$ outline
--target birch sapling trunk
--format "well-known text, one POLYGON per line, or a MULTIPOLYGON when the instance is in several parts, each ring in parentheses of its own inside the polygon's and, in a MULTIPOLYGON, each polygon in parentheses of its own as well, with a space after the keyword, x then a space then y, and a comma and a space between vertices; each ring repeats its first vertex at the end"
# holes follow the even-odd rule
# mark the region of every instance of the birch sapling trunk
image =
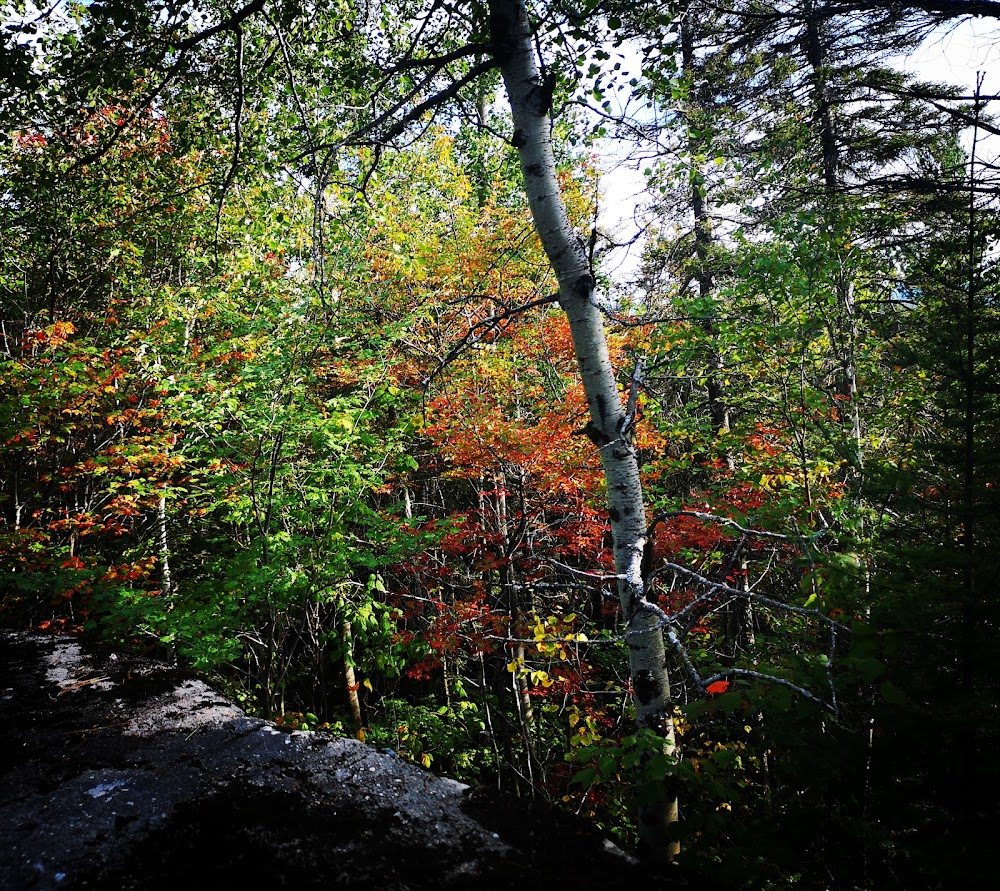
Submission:
POLYGON ((163 597, 170 597, 173 592, 172 588, 170 564, 170 553, 167 524, 166 501, 165 495, 161 495, 157 508, 157 523, 158 543, 160 555, 161 573, 161 584, 163 597))
POLYGON ((345 685, 352 722, 352 728, 357 739, 364 742, 365 736, 358 692, 359 688, 354 669, 352 624, 346 617, 344 612, 345 606, 343 599, 339 605, 341 614, 339 630, 341 647, 343 652, 342 659, 345 685))
MULTIPOLYGON (((603 319, 595 298, 595 284, 586 247, 572 228, 559 187, 550 134, 550 111, 554 81, 542 76, 535 58, 527 11, 523 0, 492 0, 489 4, 493 54, 500 68, 513 119, 513 143, 518 150, 525 191, 537 233, 558 281, 560 305, 569 320, 575 353, 589 411, 589 422, 584 430, 599 451, 605 476, 620 602, 627 624, 630 675, 638 727, 653 729, 663 737, 665 750, 672 753, 675 747, 671 699, 662 629, 656 614, 645 608, 642 560, 647 538, 646 516, 637 458, 630 437, 631 418, 627 418, 610 358, 603 319)), ((650 857, 670 860, 679 850, 670 839, 669 827, 677 818, 677 800, 664 789, 659 801, 642 807, 638 815, 639 836, 650 857)))

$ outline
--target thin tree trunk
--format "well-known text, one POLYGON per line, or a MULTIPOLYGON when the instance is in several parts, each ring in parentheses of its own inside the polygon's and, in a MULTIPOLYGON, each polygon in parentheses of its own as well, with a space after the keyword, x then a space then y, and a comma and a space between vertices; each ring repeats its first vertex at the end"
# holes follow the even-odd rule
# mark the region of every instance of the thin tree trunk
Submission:
POLYGON ((14 518, 13 526, 15 533, 21 529, 21 519, 25 505, 20 501, 19 480, 19 469, 17 459, 15 464, 12 476, 13 492, 14 518))
POLYGON ((360 702, 358 694, 359 686, 357 682, 354 669, 352 628, 350 621, 343 617, 343 602, 341 602, 341 620, 339 624, 340 642, 341 643, 345 685, 352 722, 352 726, 357 740, 364 741, 365 737, 360 702))
MULTIPOLYGON (((526 649, 522 639, 521 614, 521 605, 514 579, 511 559, 513 547, 510 537, 506 491, 507 476, 501 471, 494 476, 497 522, 502 551, 502 561, 499 571, 502 596, 510 618, 510 635, 518 640, 515 646, 515 660, 520 667, 525 664, 526 649)), ((534 766, 537 759, 532 733, 534 717, 527 677, 520 671, 514 671, 513 676, 513 689, 521 733, 525 748, 525 759, 530 786, 530 794, 534 796, 535 790, 534 766)))
MULTIPOLYGON (((489 0, 494 57, 499 63, 513 118, 513 142, 519 153, 524 186, 537 232, 559 284, 559 303, 567 316, 590 416, 585 432, 599 450, 606 481, 620 603, 627 623, 630 674, 638 727, 655 729, 663 737, 665 750, 673 754, 675 748, 671 698, 662 630, 657 615, 645 607, 642 559, 647 539, 646 515, 637 459, 630 437, 631 418, 626 417, 609 352, 586 246, 572 229, 559 188, 550 136, 550 111, 553 82, 542 76, 536 62, 527 11, 523 0, 489 0)), ((659 802, 641 807, 638 823, 640 838, 646 851, 653 857, 670 860, 678 849, 670 840, 669 824, 677 820, 677 801, 664 790, 659 802)))
POLYGON ((169 557, 169 545, 167 527, 166 502, 166 495, 161 495, 157 508, 158 542, 160 557, 162 594, 169 597, 172 592, 171 573, 169 557))
POLYGON ((982 108, 981 90, 983 75, 979 73, 976 86, 975 125, 969 163, 969 194, 967 244, 968 280, 964 310, 965 316, 964 349, 961 363, 963 383, 963 418, 961 521, 961 545, 964 553, 963 576, 963 602, 961 658, 962 679, 966 689, 973 689, 977 678, 976 628, 979 622, 979 594, 976 581, 978 492, 977 469, 977 405, 979 401, 977 363, 978 323, 982 298, 980 233, 976 202, 978 152, 980 135, 979 125, 982 108))
MULTIPOLYGON (((690 179, 690 199, 693 219, 696 267, 695 277, 703 307, 713 298, 715 282, 710 263, 713 241, 712 226, 706 189, 702 157, 706 141, 695 133, 704 133, 710 125, 700 99, 709 91, 698 68, 694 47, 694 28, 690 16, 684 16, 681 26, 682 74, 692 79, 691 93, 685 107, 689 156, 692 167, 690 179)), ((710 343, 708 360, 709 372, 706 381, 708 408, 714 434, 718 437, 731 432, 731 416, 723 385, 725 369, 718 343, 719 333, 714 314, 701 320, 701 326, 710 343)), ((734 600, 726 609, 726 635, 732 646, 734 659, 752 646, 754 640, 752 599, 748 597, 734 600)), ((741 570, 737 584, 745 589, 747 561, 740 541, 729 568, 741 570)), ((721 454, 729 471, 735 471, 736 463, 732 452, 727 446, 721 454)))
MULTIPOLYGON (((835 388, 837 394, 846 402, 850 426, 850 436, 855 452, 855 471, 860 473, 864 458, 856 365, 856 345, 858 337, 858 325, 854 294, 855 287, 853 272, 840 260, 838 264, 835 284, 840 325, 832 326, 833 342, 839 366, 835 388)), ((806 26, 806 55, 812 71, 813 95, 823 162, 823 187, 832 208, 837 209, 842 189, 840 153, 828 85, 828 63, 821 23, 810 14, 806 26)))
MULTIPOLYGON (((701 159, 702 147, 701 140, 693 133, 704 131, 708 122, 701 120, 706 112, 698 106, 698 94, 704 91, 704 83, 696 81, 685 110, 688 134, 688 149, 692 166, 690 181, 691 206, 694 222, 694 233, 696 260, 696 279, 703 306, 714 294, 714 278, 709 264, 713 236, 701 159)), ((730 432, 731 426, 730 411, 723 394, 724 365, 718 347, 718 330, 714 315, 702 319, 700 324, 711 343, 709 357, 709 372, 706 381, 709 412, 715 436, 730 432)), ((682 60, 684 75, 697 76, 690 17, 684 17, 681 28, 682 60)), ((727 449, 724 457, 730 470, 734 469, 733 456, 727 449)))

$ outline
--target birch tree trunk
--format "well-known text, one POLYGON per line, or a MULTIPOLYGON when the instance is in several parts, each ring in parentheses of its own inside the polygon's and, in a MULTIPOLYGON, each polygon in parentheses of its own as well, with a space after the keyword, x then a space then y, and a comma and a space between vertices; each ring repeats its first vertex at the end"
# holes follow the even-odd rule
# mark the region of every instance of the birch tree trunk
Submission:
MULTIPOLYGON (((502 75, 513 118, 513 143, 518 151, 526 195, 538 235, 558 281, 560 306, 567 315, 590 416, 585 432, 599 450, 606 482, 620 602, 627 625, 630 675, 638 727, 654 729, 664 738, 664 749, 672 753, 675 748, 671 698, 663 637, 657 614, 645 608, 642 558, 647 539, 645 508, 636 454, 631 441, 630 429, 610 359, 602 315, 596 303, 594 279, 585 245, 571 226, 559 188, 551 142, 549 113, 554 83, 542 77, 534 55, 529 19, 523 0, 489 0, 493 52, 502 75)), ((677 852, 677 846, 669 840, 669 824, 677 820, 677 799, 665 792, 659 801, 640 809, 638 824, 640 839, 651 856, 670 860, 677 852)))
POLYGON ((165 495, 161 495, 157 508, 157 525, 158 545, 160 554, 161 572, 161 584, 163 597, 169 597, 173 594, 170 565, 170 553, 167 524, 166 501, 165 495))
POLYGON ((358 691, 360 686, 356 680, 354 668, 353 638, 351 621, 345 615, 346 604, 343 599, 338 604, 340 615, 339 633, 341 646, 343 651, 342 660, 344 675, 345 688, 352 720, 352 728, 357 739, 363 742, 365 738, 360 702, 358 691))

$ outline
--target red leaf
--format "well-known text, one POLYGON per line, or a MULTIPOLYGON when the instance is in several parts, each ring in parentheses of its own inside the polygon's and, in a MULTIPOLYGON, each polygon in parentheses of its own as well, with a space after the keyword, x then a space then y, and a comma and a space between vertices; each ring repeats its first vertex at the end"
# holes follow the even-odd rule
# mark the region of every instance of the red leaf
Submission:
POLYGON ((726 680, 722 680, 711 683, 706 689, 707 693, 712 695, 719 694, 726 692, 730 686, 730 682, 726 680))

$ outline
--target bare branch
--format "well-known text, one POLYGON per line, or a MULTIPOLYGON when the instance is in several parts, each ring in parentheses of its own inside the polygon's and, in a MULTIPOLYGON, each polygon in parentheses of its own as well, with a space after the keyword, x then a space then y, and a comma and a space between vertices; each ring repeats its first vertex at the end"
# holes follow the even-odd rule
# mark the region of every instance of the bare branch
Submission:
POLYGON ((175 44, 176 48, 183 52, 220 33, 236 30, 242 23, 252 16, 263 11, 266 5, 267 0, 252 0, 246 6, 232 14, 230 17, 219 23, 193 35, 186 39, 175 44))
POLYGON ((785 687, 792 690, 806 700, 810 701, 833 714, 837 714, 836 703, 822 700, 806 688, 782 677, 750 669, 738 668, 730 668, 704 679, 705 687, 715 682, 744 677, 785 687))
MULTIPOLYGON (((741 590, 725 584, 713 581, 694 571, 670 562, 663 562, 662 567, 704 586, 730 595, 735 598, 748 599, 776 610, 795 614, 810 618, 829 626, 835 627, 849 634, 849 628, 816 609, 795 606, 757 593, 751 590, 741 590)), ((674 621, 689 611, 690 605, 669 618, 674 621)))
POLYGON ((552 294, 509 308, 498 314, 470 325, 468 332, 452 347, 444 358, 439 361, 438 365, 427 377, 424 382, 424 387, 429 386, 438 375, 466 349, 477 343, 484 332, 491 331, 499 331, 502 323, 530 309, 552 304, 558 301, 558 294, 552 294))
POLYGON ((443 55, 420 58, 408 58, 385 71, 386 80, 397 74, 419 68, 432 67, 439 70, 452 62, 475 55, 484 55, 490 51, 491 45, 487 43, 472 43, 443 55))
MULTIPOLYGON (((496 67, 496 62, 491 59, 482 62, 470 69, 466 74, 443 89, 411 109, 386 130, 376 135, 379 142, 386 143, 403 133, 410 124, 417 120, 426 112, 439 106, 449 99, 453 98, 466 86, 488 71, 496 67)), ((365 144, 369 134, 374 133, 397 113, 402 105, 414 98, 418 91, 414 90, 404 100, 380 116, 374 121, 347 139, 344 144, 365 144)))
POLYGON ((705 512, 688 510, 677 510, 657 514, 652 521, 650 531, 659 523, 678 517, 689 517, 729 527, 744 535, 787 541, 813 541, 827 534, 828 527, 806 536, 791 536, 786 534, 774 533, 743 526, 731 519, 705 512))

